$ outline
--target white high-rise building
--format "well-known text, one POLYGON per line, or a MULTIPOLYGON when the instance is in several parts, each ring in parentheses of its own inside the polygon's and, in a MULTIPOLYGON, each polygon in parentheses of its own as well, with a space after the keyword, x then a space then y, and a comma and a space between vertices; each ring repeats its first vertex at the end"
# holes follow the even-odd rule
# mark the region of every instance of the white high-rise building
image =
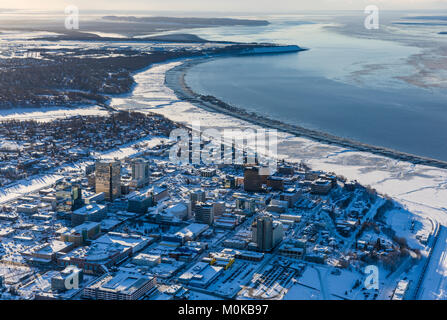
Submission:
POLYGON ((136 187, 141 187, 147 185, 149 182, 149 166, 148 162, 144 159, 140 158, 138 158, 132 161, 132 184, 136 187))

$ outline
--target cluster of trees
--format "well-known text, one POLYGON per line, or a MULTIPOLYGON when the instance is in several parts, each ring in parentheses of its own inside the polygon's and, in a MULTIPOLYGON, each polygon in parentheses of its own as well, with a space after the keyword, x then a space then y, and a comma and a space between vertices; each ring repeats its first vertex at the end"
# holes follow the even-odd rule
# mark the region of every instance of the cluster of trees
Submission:
POLYGON ((42 59, 11 59, 8 63, 0 66, 0 110, 15 107, 35 107, 61 105, 72 105, 102 103, 107 101, 107 94, 129 93, 134 83, 132 73, 151 64, 163 61, 177 54, 169 52, 153 53, 143 53, 136 51, 106 50, 79 50, 68 55, 41 52, 42 59))

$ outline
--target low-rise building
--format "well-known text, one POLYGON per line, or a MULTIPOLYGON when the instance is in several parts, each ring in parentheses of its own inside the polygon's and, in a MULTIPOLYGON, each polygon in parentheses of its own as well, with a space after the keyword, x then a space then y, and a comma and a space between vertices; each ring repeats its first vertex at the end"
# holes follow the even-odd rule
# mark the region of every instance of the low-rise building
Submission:
POLYGON ((100 227, 100 223, 94 222, 86 222, 82 224, 75 227, 71 229, 66 228, 59 231, 61 233, 60 240, 66 242, 71 242, 78 246, 82 245, 88 240, 94 239, 101 231, 100 227))
POLYGON ((198 262, 190 268, 184 273, 179 277, 179 281, 189 285, 203 288, 206 287, 224 271, 224 268, 220 266, 213 266, 208 263, 204 262, 198 262))
POLYGON ((38 206, 33 204, 24 203, 18 206, 17 207, 17 212, 22 213, 28 214, 29 215, 36 214, 38 211, 38 206))
POLYGON ((44 264, 54 262, 57 260, 57 256, 61 254, 66 253, 73 249, 75 245, 73 242, 69 242, 54 240, 48 243, 40 244, 22 253, 23 256, 31 263, 44 264))
POLYGON ((146 294, 156 286, 156 278, 151 276, 143 275, 136 272, 119 272, 114 275, 107 273, 102 276, 84 289, 83 294, 84 297, 96 300, 138 300, 146 294))
POLYGON ((137 265, 144 266, 151 266, 149 267, 155 266, 161 263, 161 256, 159 255, 153 255, 142 253, 140 253, 132 259, 132 262, 137 265))
POLYGON ((68 266, 68 267, 54 275, 51 279, 51 289, 58 292, 62 292, 79 285, 83 280, 83 271, 75 266, 68 266))
POLYGON ((174 242, 182 244, 188 241, 196 240, 199 236, 209 229, 209 226, 205 224, 192 223, 174 234, 167 234, 162 236, 162 240, 170 242, 174 242))
POLYGON ((314 194, 323 195, 327 195, 331 190, 333 186, 332 182, 330 180, 318 179, 314 181, 313 181, 310 186, 311 186, 311 192, 314 194))
POLYGON ((135 192, 130 198, 129 196, 128 205, 128 209, 126 209, 130 212, 139 213, 141 214, 146 213, 148 208, 154 205, 154 198, 152 192, 153 191, 147 191, 145 192, 135 192))
POLYGON ((305 248, 299 247, 298 247, 292 243, 283 243, 279 248, 279 254, 285 256, 297 259, 303 259, 303 258, 305 254, 305 248))
POLYGON ((99 222, 105 218, 106 218, 107 214, 106 206, 96 203, 92 203, 72 212, 71 216, 71 220, 72 226, 77 226, 84 223, 88 221, 99 222))

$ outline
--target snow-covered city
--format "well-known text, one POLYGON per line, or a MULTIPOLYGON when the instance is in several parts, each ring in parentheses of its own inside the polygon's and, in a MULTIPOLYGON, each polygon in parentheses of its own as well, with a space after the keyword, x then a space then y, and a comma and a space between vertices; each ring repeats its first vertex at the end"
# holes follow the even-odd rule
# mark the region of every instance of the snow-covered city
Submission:
MULTIPOLYGON (((435 150, 421 139, 419 148, 406 145, 386 123, 395 121, 385 115, 382 123, 357 123, 357 133, 327 129, 315 119, 295 120, 292 115, 302 113, 279 103, 270 109, 262 105, 266 100, 260 82, 269 84, 278 101, 288 95, 286 81, 297 81, 297 86, 321 86, 333 104, 363 103, 361 91, 349 95, 343 90, 369 90, 385 100, 408 92, 428 101, 436 112, 446 103, 445 84, 446 39, 441 30, 445 16, 425 15, 423 31, 402 31, 419 17, 397 13, 384 14, 383 34, 367 37, 361 30, 345 31, 357 15, 247 16, 241 15, 219 18, 162 17, 151 15, 109 15, 93 13, 78 20, 77 6, 70 6, 68 11, 25 22, 22 11, 0 11, 0 72, 0 300, 175 300, 179 301, 230 300, 239 302, 289 300, 446 300, 447 296, 447 162, 443 147, 435 150), (328 50, 338 50, 337 42, 359 41, 359 56, 349 63, 340 58, 340 67, 299 65, 312 54, 320 55, 319 43, 308 34, 319 36, 330 32, 335 37, 328 50), (365 55, 369 41, 384 42, 397 58, 386 66, 374 67, 365 55), (279 59, 278 72, 287 76, 248 79, 242 70, 251 67, 255 76, 259 71, 254 63, 272 66, 272 59, 279 59), (425 68, 428 59, 441 68, 431 68, 423 86, 407 79, 414 68, 425 68), (385 88, 368 87, 380 68, 387 74, 385 88), (387 133, 389 138, 377 143, 380 135, 362 136, 368 126, 387 133), (415 41, 440 42, 437 51, 422 51, 415 41), (292 71, 304 74, 299 81, 286 72, 291 58, 299 60, 292 71), (280 36, 283 32, 303 32, 303 43, 280 36), (252 103, 238 98, 238 90, 254 97, 252 103), (227 70, 228 65, 241 70, 237 78, 227 70), (81 27, 68 30, 67 24, 80 23, 81 27), (324 81, 338 83, 336 91, 324 81), (396 46, 405 46, 413 50, 399 51, 396 46), (281 107, 291 115, 284 118, 281 107)), ((401 101, 390 101, 384 108, 404 108, 401 101)), ((299 104, 310 102, 298 95, 287 99, 299 104)), ((333 123, 329 112, 321 111, 316 116, 333 123)), ((401 117, 413 131, 409 114, 401 117)), ((433 124, 433 130, 441 140, 444 136, 433 124)), ((180 314, 187 316, 187 304, 180 314)))

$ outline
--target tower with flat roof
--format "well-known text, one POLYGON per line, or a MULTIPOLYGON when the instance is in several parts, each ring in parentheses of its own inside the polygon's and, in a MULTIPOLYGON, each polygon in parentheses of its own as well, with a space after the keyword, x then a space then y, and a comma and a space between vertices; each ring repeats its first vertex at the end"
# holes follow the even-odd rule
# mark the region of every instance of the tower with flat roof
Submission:
POLYGON ((96 180, 96 193, 104 192, 106 201, 113 201, 117 198, 121 196, 121 163, 118 161, 105 161, 101 160, 96 163, 96 168, 95 172, 96 180))
POLYGON ((149 182, 149 176, 150 172, 149 168, 149 164, 146 160, 141 158, 138 158, 132 161, 132 180, 133 184, 137 187, 141 187, 147 185, 149 182))
POLYGON ((283 237, 283 228, 281 223, 274 221, 271 216, 266 215, 264 216, 258 217, 252 226, 252 241, 256 243, 259 251, 264 252, 269 252, 277 245, 282 241, 283 237))
POLYGON ((214 221, 214 208, 213 204, 209 203, 201 203, 201 202, 196 204, 195 218, 196 222, 211 225, 213 225, 214 221))

